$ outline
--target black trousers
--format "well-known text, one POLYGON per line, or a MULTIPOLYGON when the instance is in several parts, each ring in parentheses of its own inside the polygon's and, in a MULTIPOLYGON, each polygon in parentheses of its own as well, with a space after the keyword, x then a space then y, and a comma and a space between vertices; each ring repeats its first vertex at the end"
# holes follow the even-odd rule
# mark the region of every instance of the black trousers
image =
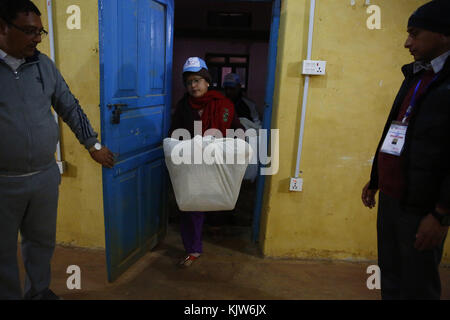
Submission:
POLYGON ((441 286, 439 272, 439 265, 441 261, 443 251, 444 243, 430 250, 419 251, 414 248, 414 244, 416 239, 416 234, 421 221, 427 213, 420 215, 414 214, 402 208, 398 200, 392 198, 380 192, 379 201, 377 225, 378 243, 378 261, 381 272, 381 295, 383 300, 410 299, 440 299, 441 293, 441 286))

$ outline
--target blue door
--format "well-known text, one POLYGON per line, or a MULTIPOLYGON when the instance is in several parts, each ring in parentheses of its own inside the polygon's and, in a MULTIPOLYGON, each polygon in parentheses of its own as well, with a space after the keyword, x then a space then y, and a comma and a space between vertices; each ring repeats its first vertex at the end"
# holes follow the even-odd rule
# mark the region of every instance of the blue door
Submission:
POLYGON ((99 0, 99 10, 101 109, 102 142, 116 154, 116 166, 112 169, 103 169, 103 188, 106 246, 106 252, 109 281, 113 281, 144 254, 155 246, 164 234, 167 228, 166 200, 167 178, 165 168, 162 141, 167 133, 170 120, 170 106, 173 29, 173 0, 99 0))

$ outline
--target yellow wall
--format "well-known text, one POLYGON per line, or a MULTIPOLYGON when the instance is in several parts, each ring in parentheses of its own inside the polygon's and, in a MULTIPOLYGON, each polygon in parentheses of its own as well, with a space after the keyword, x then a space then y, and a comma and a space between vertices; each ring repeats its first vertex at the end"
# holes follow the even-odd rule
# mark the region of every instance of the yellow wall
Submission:
MULTIPOLYGON (((300 193, 289 193, 289 178, 293 176, 295 171, 304 81, 301 71, 301 61, 306 58, 310 0, 283 0, 282 5, 273 126, 280 129, 280 169, 277 175, 269 177, 262 222, 261 239, 264 254, 273 257, 323 258, 360 260, 367 259, 376 259, 376 209, 369 210, 363 207, 360 196, 362 188, 369 178, 372 159, 385 122, 402 79, 401 66, 412 61, 409 51, 403 48, 406 38, 406 26, 409 15, 427 0, 375 0, 370 2, 381 7, 381 30, 369 30, 366 26, 367 15, 363 0, 356 0, 356 6, 351 8, 349 0, 317 0, 312 60, 327 60, 327 76, 312 78, 309 90, 301 168, 304 180, 304 191, 300 193)), ((446 247, 444 262, 449 262, 450 246, 446 247)))
MULTIPOLYGON (((83 109, 96 132, 100 133, 99 84, 98 22, 98 11, 97 0, 58 0, 53 2, 53 12, 55 33, 56 63, 74 95, 78 98, 83 109), (81 9, 81 30, 69 30, 66 25, 67 18, 71 16, 65 12, 70 5, 78 5, 81 9)), ((67 171, 63 176, 60 191, 57 232, 57 243, 86 247, 104 247, 104 229, 102 183, 102 176, 101 167, 90 158, 89 154, 76 138, 67 125, 61 123, 61 133, 62 159, 68 163, 67 171)), ((35 4, 41 9, 44 27, 48 30, 46 0, 34 0, 35 4)), ((38 48, 43 52, 50 56, 48 37, 38 48)))
MULTIPOLYGON (((273 127, 280 128, 280 169, 277 175, 268 177, 262 216, 261 241, 265 255, 273 257, 350 259, 376 259, 376 209, 365 209, 360 201, 361 188, 368 180, 372 158, 386 118, 402 79, 400 66, 413 60, 403 46, 406 36, 406 23, 410 13, 428 0, 376 0, 371 3, 381 6, 382 30, 368 30, 366 26, 367 15, 363 0, 356 0, 356 6, 351 8, 349 0, 317 0, 313 48, 313 59, 327 60, 327 76, 312 78, 307 109, 302 165, 305 191, 298 193, 289 193, 289 178, 294 176, 304 79, 301 75, 301 61, 306 57, 309 8, 309 0, 283 0, 278 55, 273 127)), ((59 0, 54 2, 54 10, 57 65, 88 116, 95 130, 100 133, 99 92, 98 18, 97 0, 59 0), (66 8, 72 4, 80 5, 82 13, 82 30, 68 30, 66 26, 66 8)), ((68 171, 63 177, 60 192, 57 238, 59 243, 88 247, 104 247, 104 231, 101 169, 78 142, 66 125, 62 125, 62 144, 63 158, 68 164, 68 171)), ((35 0, 43 14, 43 23, 47 25, 45 0, 35 0)), ((48 38, 40 47, 43 52, 49 53, 48 38)), ((450 250, 448 246, 443 261, 448 263, 450 250)))

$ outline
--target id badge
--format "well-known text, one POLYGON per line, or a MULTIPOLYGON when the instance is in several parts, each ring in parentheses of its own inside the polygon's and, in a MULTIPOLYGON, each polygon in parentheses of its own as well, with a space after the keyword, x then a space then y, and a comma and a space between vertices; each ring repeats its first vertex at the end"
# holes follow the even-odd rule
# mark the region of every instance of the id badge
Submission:
POLYGON ((407 125, 403 123, 394 121, 391 125, 389 130, 383 143, 380 151, 384 153, 390 154, 396 156, 400 156, 402 152, 405 141, 406 134, 407 130, 407 125))

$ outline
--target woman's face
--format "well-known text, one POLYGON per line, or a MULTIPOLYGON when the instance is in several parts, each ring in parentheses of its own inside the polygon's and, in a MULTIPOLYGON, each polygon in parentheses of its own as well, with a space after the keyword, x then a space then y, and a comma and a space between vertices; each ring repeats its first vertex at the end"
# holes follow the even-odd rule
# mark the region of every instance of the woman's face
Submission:
POLYGON ((191 96, 195 98, 199 98, 203 96, 203 95, 207 93, 209 85, 207 81, 205 79, 198 75, 193 74, 193 75, 188 76, 186 80, 186 87, 189 94, 191 96))

